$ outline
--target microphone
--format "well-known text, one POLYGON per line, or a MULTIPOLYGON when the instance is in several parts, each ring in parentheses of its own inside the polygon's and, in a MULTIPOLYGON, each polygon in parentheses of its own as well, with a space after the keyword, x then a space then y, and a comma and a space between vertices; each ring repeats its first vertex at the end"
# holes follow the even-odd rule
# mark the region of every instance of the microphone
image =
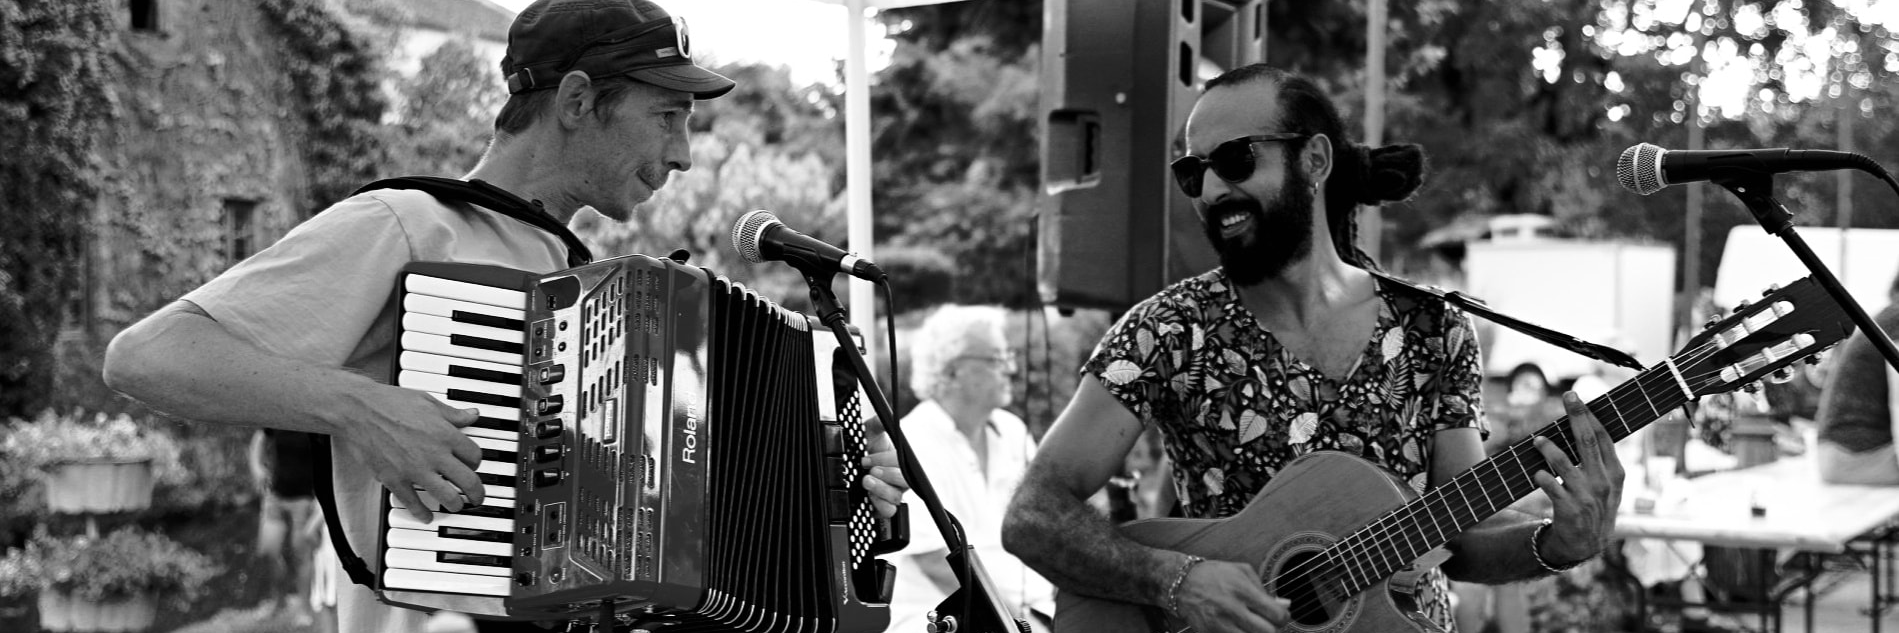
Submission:
POLYGON ((1715 179, 1729 174, 1768 174, 1802 171, 1818 171, 1854 168, 1876 174, 1880 172, 1877 164, 1866 156, 1848 152, 1825 150, 1798 150, 1785 148, 1718 150, 1666 150, 1647 142, 1626 148, 1617 161, 1617 178, 1622 186, 1640 195, 1650 195, 1670 185, 1715 179))
POLYGON ((886 274, 870 261, 787 227, 769 211, 754 210, 741 217, 733 226, 732 239, 734 247, 746 262, 759 263, 769 260, 783 261, 804 272, 811 274, 841 272, 873 282, 882 281, 886 274))

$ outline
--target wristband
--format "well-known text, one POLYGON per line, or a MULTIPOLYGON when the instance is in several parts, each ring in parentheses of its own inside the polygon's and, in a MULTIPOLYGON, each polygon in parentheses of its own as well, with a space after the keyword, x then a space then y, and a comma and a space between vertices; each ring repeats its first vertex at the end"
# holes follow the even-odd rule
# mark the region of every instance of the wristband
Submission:
POLYGON ((1206 560, 1202 557, 1195 555, 1188 555, 1177 571, 1166 592, 1166 610, 1176 618, 1180 617, 1178 610, 1178 591, 1192 568, 1206 560))
POLYGON ((1559 566, 1553 566, 1541 557, 1539 549, 1542 534, 1554 521, 1549 518, 1543 518, 1532 532, 1529 541, 1529 547, 1533 558, 1540 567, 1549 574, 1558 574, 1574 568, 1587 561, 1588 558, 1572 562, 1559 566))

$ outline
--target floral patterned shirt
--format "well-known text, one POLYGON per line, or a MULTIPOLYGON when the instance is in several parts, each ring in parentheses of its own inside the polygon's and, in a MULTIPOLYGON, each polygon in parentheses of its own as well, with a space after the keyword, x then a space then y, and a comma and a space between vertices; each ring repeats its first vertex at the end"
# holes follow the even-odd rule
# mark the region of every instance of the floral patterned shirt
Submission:
MULTIPOLYGON (((1375 329, 1346 379, 1338 382, 1291 354, 1244 307, 1222 272, 1217 270, 1179 282, 1131 309, 1105 336, 1084 368, 1138 418, 1162 430, 1183 512, 1190 517, 1219 518, 1240 512, 1287 462, 1318 449, 1353 453, 1383 467, 1421 492, 1425 485, 1433 432, 1469 426, 1487 433, 1482 410, 1479 354, 1469 317, 1432 297, 1380 281, 1377 290, 1381 305, 1375 329)), ((1431 599, 1425 613, 1438 622, 1449 622, 1448 601, 1431 599)), ((1444 588, 1441 574, 1433 572, 1435 583, 1444 588)))

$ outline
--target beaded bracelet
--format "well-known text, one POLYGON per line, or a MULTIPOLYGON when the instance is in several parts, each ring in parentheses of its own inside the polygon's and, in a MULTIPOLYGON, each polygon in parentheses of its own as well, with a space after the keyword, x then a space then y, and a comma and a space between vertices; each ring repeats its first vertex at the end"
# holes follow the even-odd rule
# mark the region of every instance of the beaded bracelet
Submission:
POLYGON ((1180 617, 1178 610, 1178 590, 1193 567, 1205 561, 1203 557, 1195 555, 1188 555, 1177 571, 1166 592, 1167 601, 1166 610, 1175 617, 1180 617))
POLYGON ((1589 559, 1587 558, 1565 564, 1561 566, 1552 566, 1541 557, 1539 547, 1541 536, 1548 527, 1553 524, 1553 520, 1549 518, 1543 518, 1531 534, 1529 541, 1529 547, 1533 558, 1543 570, 1551 574, 1558 574, 1578 566, 1589 559))

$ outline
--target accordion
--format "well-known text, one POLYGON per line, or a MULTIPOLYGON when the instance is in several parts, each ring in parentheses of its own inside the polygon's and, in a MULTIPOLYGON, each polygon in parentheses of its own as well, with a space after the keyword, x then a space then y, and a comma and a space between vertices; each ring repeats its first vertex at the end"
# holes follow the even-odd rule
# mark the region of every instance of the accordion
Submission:
POLYGON ((813 318, 787 310, 720 276, 669 260, 628 255, 542 276, 495 266, 419 262, 405 267, 395 293, 400 317, 394 384, 427 392, 457 408, 478 409, 480 420, 464 430, 482 449, 483 505, 448 514, 424 493, 436 516, 429 524, 417 522, 393 495, 385 494, 378 535, 378 593, 386 603, 428 609, 451 607, 491 616, 534 620, 618 617, 666 624, 666 631, 881 631, 886 627, 895 567, 875 557, 902 548, 904 527, 879 520, 860 480, 866 440, 860 383, 836 337, 813 318))

